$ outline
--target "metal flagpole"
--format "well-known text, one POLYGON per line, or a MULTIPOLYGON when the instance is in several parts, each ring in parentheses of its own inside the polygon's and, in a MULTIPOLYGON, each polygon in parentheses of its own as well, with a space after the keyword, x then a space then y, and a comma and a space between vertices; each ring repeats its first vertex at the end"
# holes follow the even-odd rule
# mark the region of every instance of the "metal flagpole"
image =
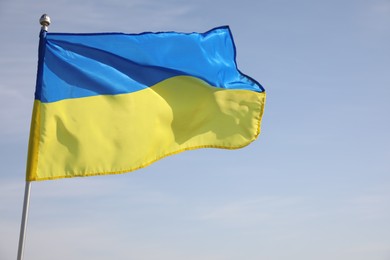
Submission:
MULTIPOLYGON (((26 231, 28 215, 30 196, 31 181, 26 181, 23 208, 23 209, 20 232, 18 249, 17 260, 22 260, 23 258, 24 248, 24 244, 26 235, 26 231)), ((50 17, 45 14, 43 14, 40 19, 41 29, 41 34, 43 33, 42 32, 46 33, 51 22, 50 17)), ((40 43, 41 45, 41 41, 40 39, 40 43)))
POLYGON ((22 217, 20 233, 19 240, 18 253, 17 260, 22 260, 23 258, 24 244, 26 234, 26 230, 28 213, 30 196, 30 191, 31 183, 30 181, 26 181, 24 199, 23 210, 22 217))

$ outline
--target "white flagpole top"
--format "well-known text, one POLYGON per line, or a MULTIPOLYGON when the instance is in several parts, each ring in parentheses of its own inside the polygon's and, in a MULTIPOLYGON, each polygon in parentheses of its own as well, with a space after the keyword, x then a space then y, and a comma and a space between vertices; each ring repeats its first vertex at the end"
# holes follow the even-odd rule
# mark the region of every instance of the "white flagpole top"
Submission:
POLYGON ((49 30, 48 29, 48 25, 49 26, 51 22, 50 18, 47 14, 43 14, 40 18, 40 20, 39 21, 42 26, 41 29, 45 31, 49 30))

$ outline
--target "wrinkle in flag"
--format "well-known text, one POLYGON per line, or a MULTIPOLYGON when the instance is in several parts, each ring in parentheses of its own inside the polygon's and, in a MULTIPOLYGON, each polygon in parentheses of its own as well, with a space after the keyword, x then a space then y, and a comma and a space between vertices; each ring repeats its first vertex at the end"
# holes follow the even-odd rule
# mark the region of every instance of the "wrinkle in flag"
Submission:
POLYGON ((235 59, 235 48, 229 27, 219 27, 204 33, 182 33, 172 32, 129 34, 116 33, 78 34, 48 33, 41 39, 36 90, 30 135, 27 174, 28 181, 124 173, 144 167, 166 156, 192 149, 205 148, 216 148, 235 149, 243 147, 255 140, 259 134, 266 96, 263 87, 257 82, 239 71, 235 59))

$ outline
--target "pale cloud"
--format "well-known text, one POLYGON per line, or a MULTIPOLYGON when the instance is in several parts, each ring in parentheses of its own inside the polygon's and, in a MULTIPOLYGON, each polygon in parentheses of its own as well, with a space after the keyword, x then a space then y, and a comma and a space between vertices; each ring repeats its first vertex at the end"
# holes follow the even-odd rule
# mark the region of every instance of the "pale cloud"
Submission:
POLYGON ((390 198, 390 194, 384 192, 380 193, 374 193, 353 197, 345 200, 345 207, 347 211, 354 214, 356 219, 363 221, 376 221, 388 219, 390 218, 390 206, 386 207, 390 198))
POLYGON ((21 204, 19 208, 15 206, 15 201, 21 200, 23 196, 22 192, 24 183, 21 183, 15 180, 2 180, 0 184, 0 220, 4 220, 9 216, 20 211, 22 206, 21 204))
POLYGON ((291 214, 291 209, 296 208, 301 205, 303 201, 302 198, 294 197, 280 197, 266 196, 255 199, 246 199, 232 202, 222 205, 218 205, 212 208, 202 209, 202 212, 199 216, 200 219, 206 221, 211 221, 231 226, 250 226, 262 223, 278 221, 275 215, 282 216, 287 213, 291 214))
POLYGON ((215 253, 192 250, 175 245, 170 244, 170 242, 162 240, 157 241, 151 237, 147 241, 137 236, 137 232, 131 232, 131 229, 127 235, 125 232, 118 233, 111 230, 115 223, 95 223, 82 226, 77 225, 73 227, 68 226, 63 228, 59 225, 50 229, 43 229, 38 226, 30 227, 28 244, 26 245, 25 256, 26 259, 32 259, 49 260, 54 259, 58 260, 79 259, 95 259, 99 260, 112 259, 131 259, 154 260, 159 259, 180 260, 184 259, 189 260, 227 260, 226 256, 215 253), (95 224, 99 224, 99 228, 96 228, 95 224))
POLYGON ((358 255, 364 259, 381 259, 386 260, 390 258, 390 245, 387 243, 382 241, 378 241, 375 243, 370 242, 356 247, 349 247, 344 249, 346 253, 353 255, 358 255))
POLYGON ((383 1, 373 1, 371 4, 371 10, 376 13, 386 15, 386 14, 390 14, 390 1, 386 0, 381 0, 383 1))
POLYGON ((0 122, 3 122, 4 126, 0 127, 0 135, 5 137, 5 136, 13 138, 22 134, 26 135, 29 130, 29 124, 27 123, 30 119, 31 111, 27 112, 26 108, 30 106, 32 110, 33 98, 25 95, 21 94, 21 91, 11 86, 7 87, 0 87, 0 95, 4 100, 0 110, 0 122))
POLYGON ((370 37, 374 37, 373 41, 379 39, 383 40, 389 35, 382 35, 390 30, 389 26, 390 22, 390 1, 386 0, 376 0, 374 1, 366 2, 361 6, 360 15, 358 18, 362 28, 366 30, 365 34, 371 34, 370 37))

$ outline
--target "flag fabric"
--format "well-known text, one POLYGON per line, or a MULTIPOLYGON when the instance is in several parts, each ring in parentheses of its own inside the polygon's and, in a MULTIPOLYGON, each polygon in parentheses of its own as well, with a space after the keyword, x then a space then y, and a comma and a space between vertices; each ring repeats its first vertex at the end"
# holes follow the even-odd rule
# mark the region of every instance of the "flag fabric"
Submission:
POLYGON ((144 167, 164 157, 187 150, 201 148, 217 148, 234 149, 244 147, 256 139, 259 134, 266 96, 264 89, 259 83, 239 71, 235 60, 236 52, 229 26, 216 28, 204 33, 186 33, 168 32, 135 34, 107 33, 87 34, 41 33, 36 90, 31 126, 27 167, 26 180, 31 181, 87 176, 124 173, 144 167))

